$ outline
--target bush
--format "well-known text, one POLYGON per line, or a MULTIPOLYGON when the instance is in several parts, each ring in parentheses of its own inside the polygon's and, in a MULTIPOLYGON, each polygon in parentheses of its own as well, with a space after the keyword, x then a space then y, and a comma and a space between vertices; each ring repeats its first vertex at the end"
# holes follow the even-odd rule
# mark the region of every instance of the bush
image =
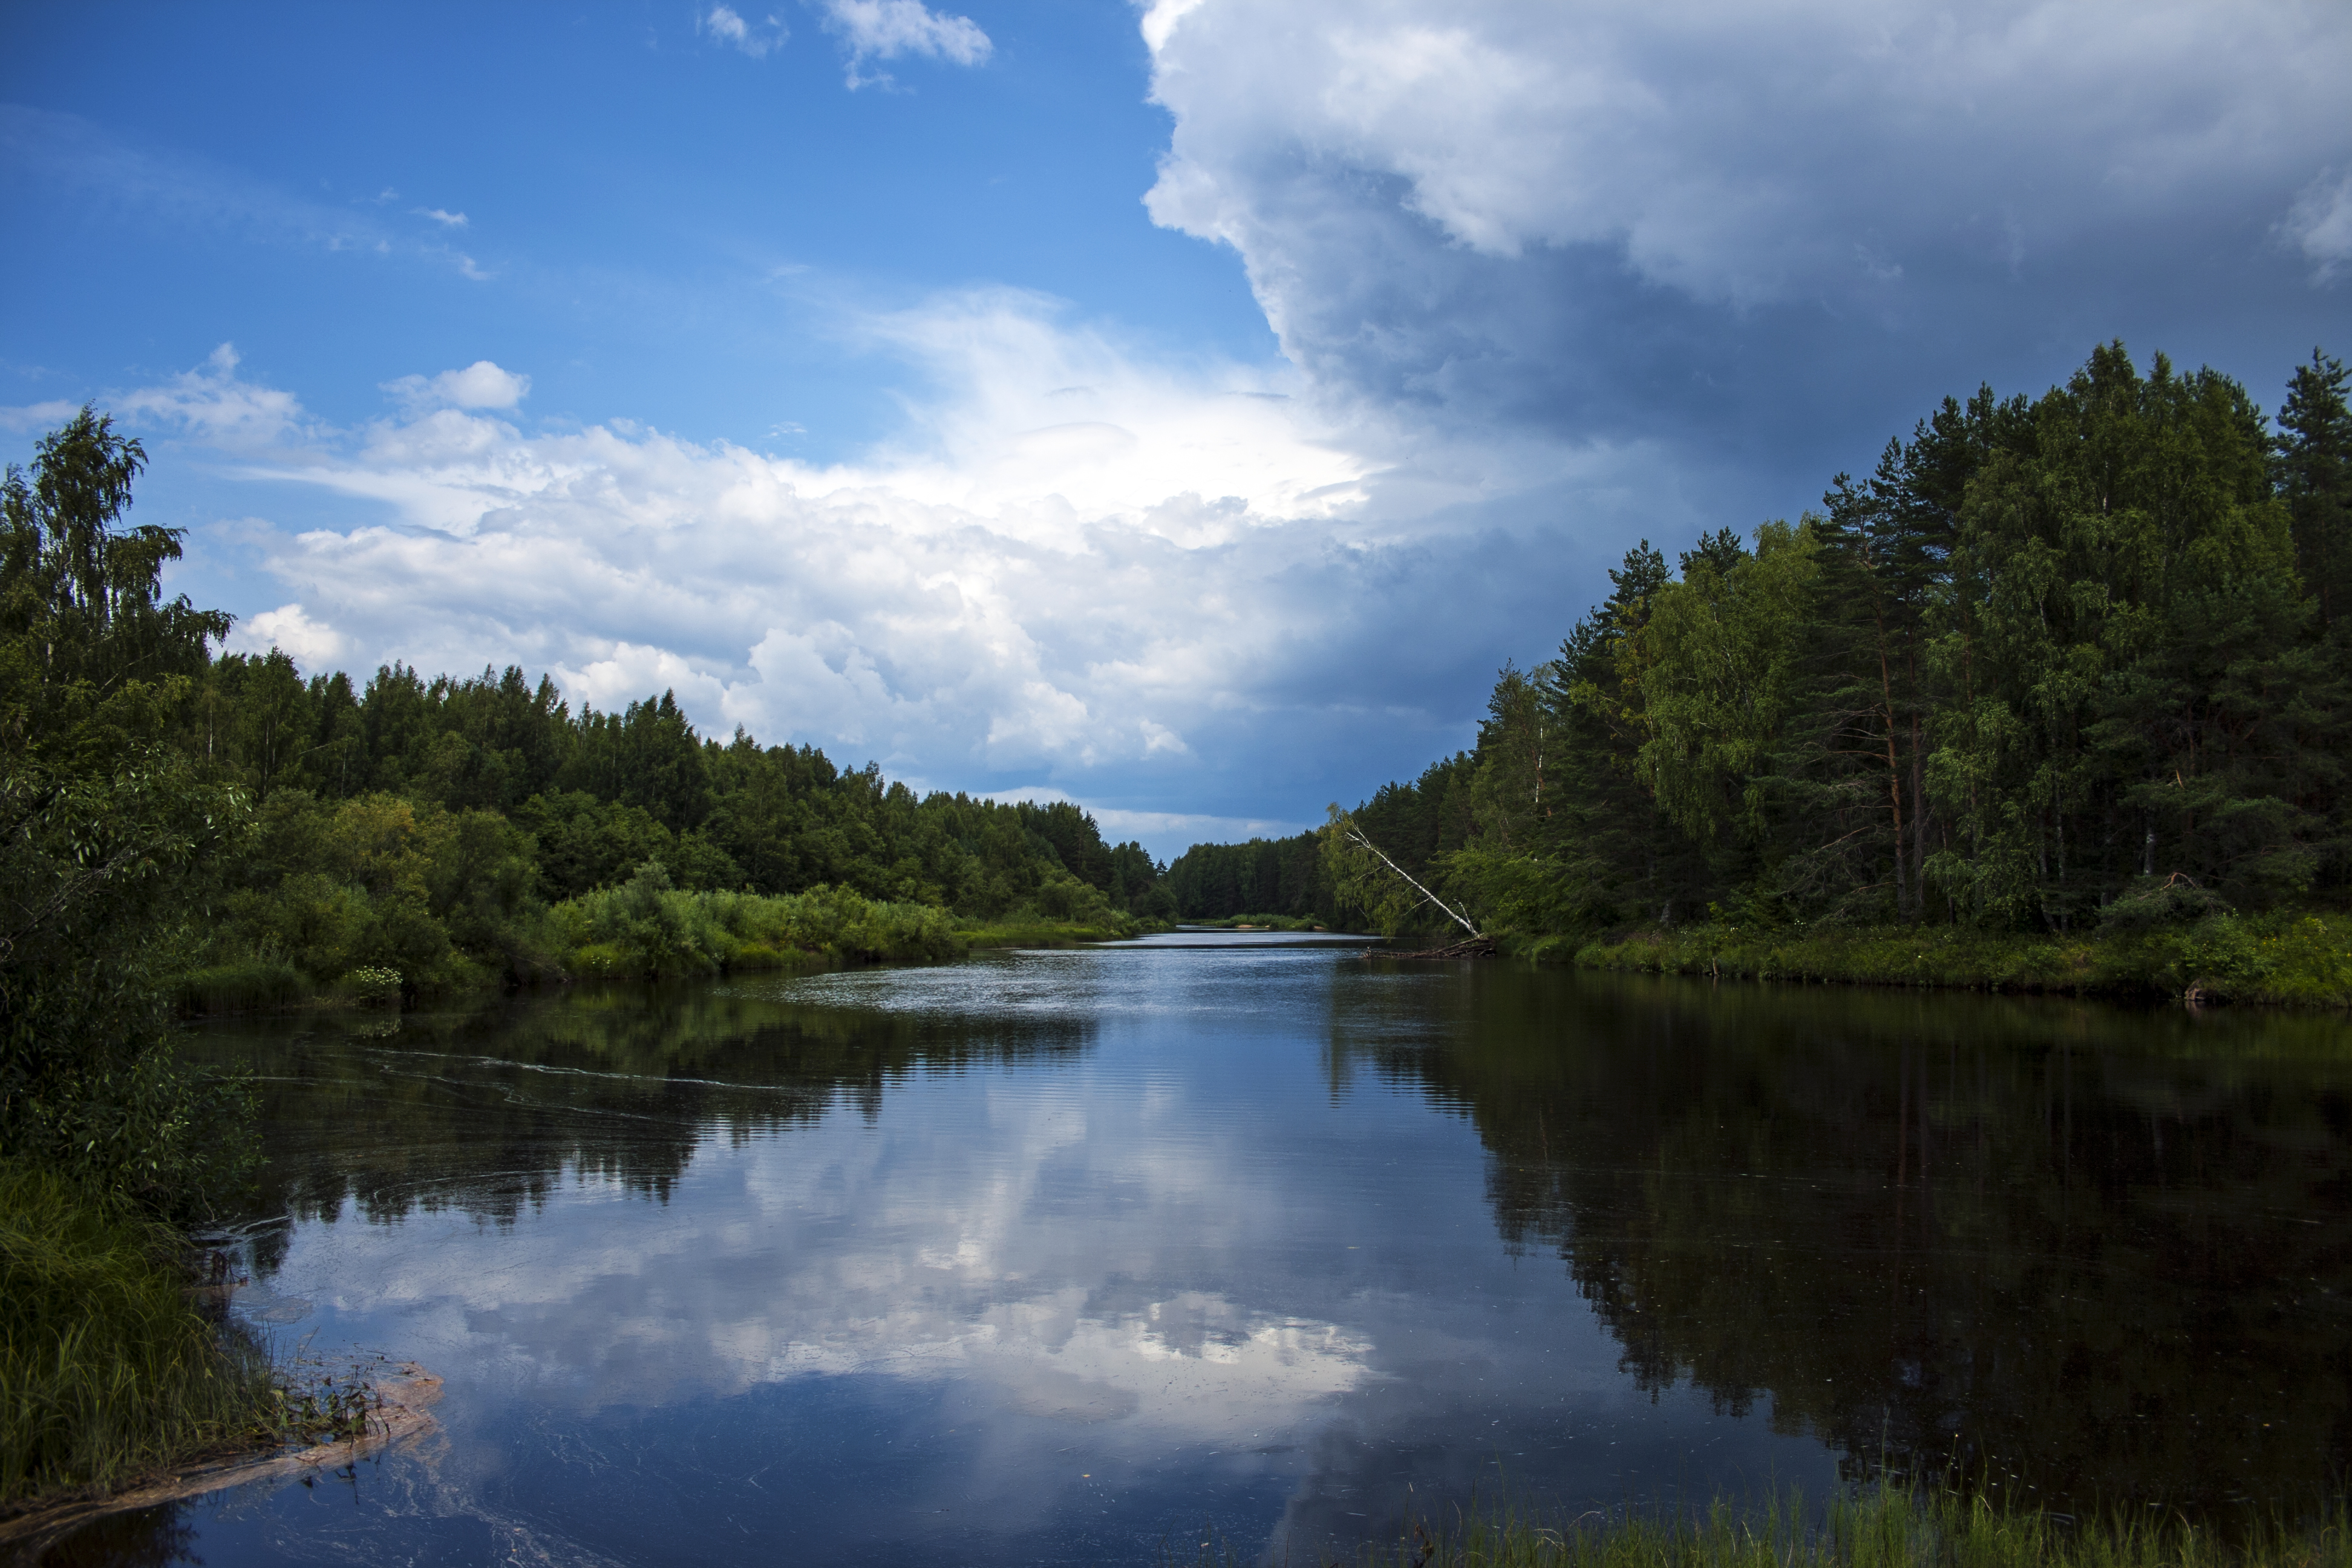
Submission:
POLYGON ((569 899, 550 911, 548 921, 564 966, 575 974, 654 978, 708 974, 738 967, 776 967, 792 952, 876 960, 940 960, 958 955, 965 946, 947 911, 931 906, 872 900, 848 889, 821 887, 793 896, 677 889, 660 862, 649 862, 625 885, 569 899))
POLYGON ((2104 932, 2135 933, 2164 926, 2189 924, 2216 915, 2232 913, 2228 902, 2186 876, 2177 873, 2165 879, 2146 879, 2117 898, 2100 913, 2099 929, 2104 932))
POLYGON ((348 972, 342 978, 341 986, 353 1000, 362 1005, 396 1005, 402 998, 403 978, 397 970, 383 967, 360 966, 348 972))

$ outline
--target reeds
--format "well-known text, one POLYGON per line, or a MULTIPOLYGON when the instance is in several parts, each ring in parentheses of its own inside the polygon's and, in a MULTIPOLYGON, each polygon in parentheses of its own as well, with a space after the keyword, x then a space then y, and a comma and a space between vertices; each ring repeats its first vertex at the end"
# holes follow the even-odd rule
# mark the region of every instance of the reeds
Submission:
POLYGON ((2041 1510, 2016 1509, 1940 1487, 1907 1489, 1890 1483, 1839 1496, 1816 1513, 1794 1492, 1774 1499, 1759 1510, 1744 1510, 1721 1501, 1696 1511, 1593 1512, 1559 1520, 1522 1515, 1506 1506, 1464 1511, 1448 1526, 1410 1521, 1395 1542, 1369 1547, 1356 1560, 1366 1568, 2352 1568, 2352 1526, 2341 1503, 2298 1525, 2273 1518, 2225 1532, 2160 1510, 2123 1510, 2081 1521, 2041 1510))
POLYGON ((46 1494, 115 1486, 143 1472, 205 1452, 273 1441, 288 1426, 268 1357, 247 1339, 208 1323, 195 1305, 173 1232, 105 1204, 58 1174, 0 1161, 0 1513, 46 1494))
POLYGON ((170 983, 176 1011, 184 1016, 260 1012, 289 1008, 310 997, 314 985, 296 966, 281 958, 251 958, 205 967, 177 975, 170 983))

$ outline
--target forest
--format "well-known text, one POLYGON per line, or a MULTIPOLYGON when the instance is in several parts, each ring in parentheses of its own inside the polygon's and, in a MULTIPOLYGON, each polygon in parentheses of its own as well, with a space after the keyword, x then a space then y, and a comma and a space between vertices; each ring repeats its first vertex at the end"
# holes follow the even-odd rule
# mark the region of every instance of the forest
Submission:
POLYGON ((980 928, 1055 926, 1109 935, 1167 909, 1154 861, 1136 844, 1106 845, 1091 816, 1071 804, 995 803, 958 793, 919 796, 871 765, 845 770, 814 747, 762 746, 740 728, 726 742, 699 737, 667 691, 610 712, 571 708, 546 676, 533 683, 516 667, 459 679, 387 666, 358 688, 341 672, 309 677, 277 651, 194 661, 173 738, 202 777, 234 786, 251 805, 250 836, 216 889, 217 914, 183 986, 193 1005, 213 995, 326 987, 356 973, 395 973, 407 991, 488 979, 515 984, 576 974, 693 973, 817 951, 866 957, 945 957, 980 928))
POLYGON ((163 570, 182 552, 177 531, 128 521, 143 450, 88 408, 39 443, 30 469, 9 468, 0 506, 0 1127, 14 1152, 42 1149, 142 1188, 205 1187, 202 1093, 161 1048, 164 1014, 304 1005, 391 1005, 582 975, 655 976, 863 957, 946 957, 977 942, 1117 935, 1172 910, 1156 864, 1137 844, 1108 845, 1081 808, 916 793, 869 766, 845 770, 816 749, 700 737, 667 691, 610 713, 567 704, 551 679, 513 669, 431 679, 395 662, 358 685, 342 672, 303 674, 284 653, 223 653, 231 618, 163 594, 163 570))
POLYGON ((1452 921, 1355 845, 1359 834, 1493 935, 1580 943, 1709 927, 1720 935, 1896 929, 2088 939, 2341 905, 2351 872, 2352 434, 2343 364, 2319 352, 2293 371, 2274 421, 2230 377, 2154 356, 2144 373, 2113 342, 2041 397, 1949 397, 1885 449, 1866 478, 1841 473, 1799 521, 1703 534, 1673 560, 1644 540, 1609 574, 1612 591, 1570 628, 1553 658, 1498 673, 1473 748, 1381 790, 1318 834, 1192 849, 1170 866, 1166 886, 1186 917, 1257 910, 1433 932, 1452 921))

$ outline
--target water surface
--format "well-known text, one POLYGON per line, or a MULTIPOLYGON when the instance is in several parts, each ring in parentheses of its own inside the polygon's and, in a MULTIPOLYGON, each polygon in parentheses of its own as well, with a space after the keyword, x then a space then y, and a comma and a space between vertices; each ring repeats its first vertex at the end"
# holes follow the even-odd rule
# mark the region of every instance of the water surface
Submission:
POLYGON ((272 1152, 239 1310, 307 1355, 416 1358, 447 1379, 438 1436, 340 1478, 233 1491, 118 1525, 57 1561, 677 1563, 1144 1563, 1212 1539, 1300 1563, 1503 1483, 1520 1500, 1578 1507, 1833 1484, 1885 1462, 1953 1461, 2035 1500, 2221 1510, 2315 1497, 2352 1469, 2352 1053, 2342 1020, 1646 980, 1361 957, 1345 944, 1225 937, 519 1002, 488 1016, 206 1030, 197 1048, 258 1075, 272 1152))

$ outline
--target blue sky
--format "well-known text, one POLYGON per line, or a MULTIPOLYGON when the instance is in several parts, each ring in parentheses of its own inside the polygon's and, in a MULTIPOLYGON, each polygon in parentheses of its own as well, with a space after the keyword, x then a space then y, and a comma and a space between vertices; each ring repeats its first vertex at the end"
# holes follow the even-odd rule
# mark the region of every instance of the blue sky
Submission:
POLYGON ((236 647, 282 646, 308 668, 523 663, 602 707, 673 686, 706 729, 810 742, 929 786, 1067 795, 1155 848, 1300 825, 1467 740, 1495 667, 1554 648, 1627 544, 1796 512, 1949 391, 2040 391, 2108 336, 2238 374, 2266 405, 2312 345, 2352 346, 2352 11, 2327 4, 1528 4, 1424 0, 1174 0, 926 7, 917 0, 795 0, 775 6, 76 6, 17 13, 0 69, 0 181, 19 241, 7 249, 0 417, 19 455, 60 410, 90 399, 119 413, 153 454, 139 515, 188 530, 184 591, 241 616, 236 647))

